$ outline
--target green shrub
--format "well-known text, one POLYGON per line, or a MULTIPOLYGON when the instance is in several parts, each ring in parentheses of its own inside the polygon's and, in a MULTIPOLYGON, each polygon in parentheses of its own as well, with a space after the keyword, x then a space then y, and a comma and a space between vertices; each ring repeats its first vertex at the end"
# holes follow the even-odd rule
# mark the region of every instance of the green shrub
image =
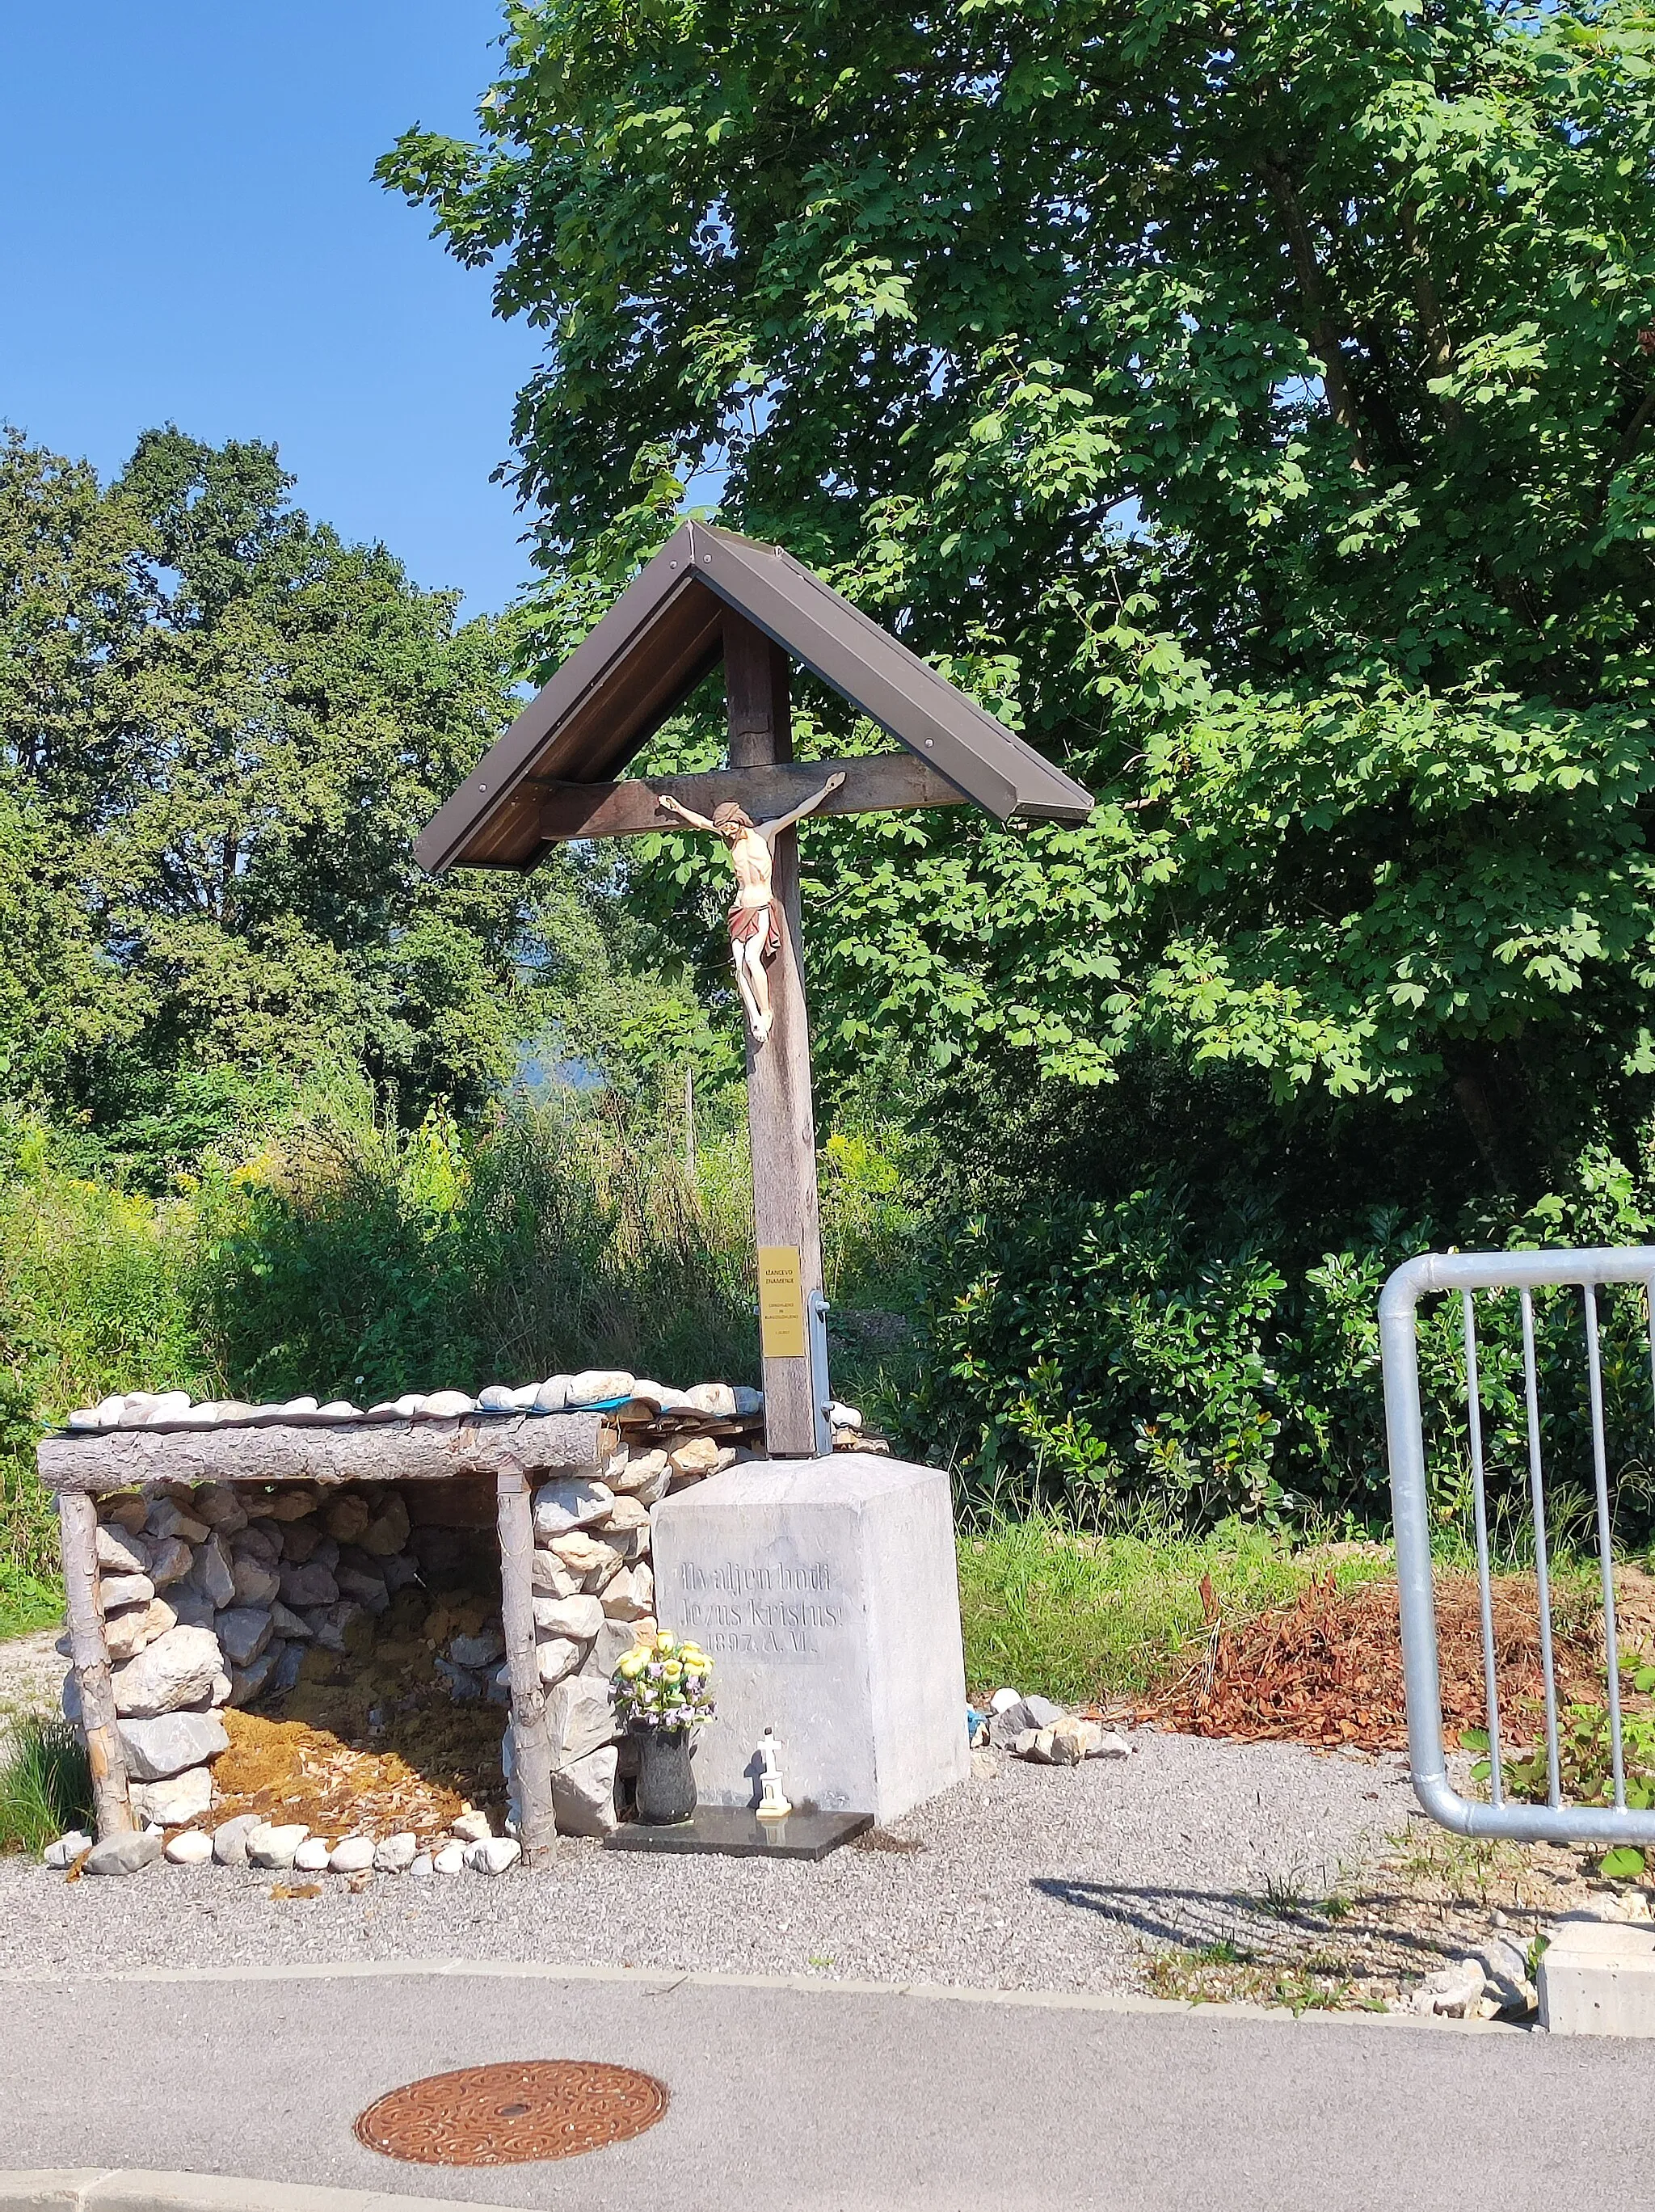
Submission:
POLYGON ((0 1757, 0 1850, 39 1851, 66 1829, 88 1826, 92 1815, 91 1781, 85 1747, 69 1723, 29 1716, 16 1724, 0 1757))
MULTIPOLYGON (((1452 1239, 1437 1224, 1385 1214, 1310 1262, 1293 1256, 1288 1227, 1260 1202, 1211 1209, 1163 1182, 1114 1202, 1054 1201, 956 1224, 930 1243, 920 1376, 898 1416, 904 1441, 918 1456, 949 1455, 967 1502, 1015 1514, 1055 1504, 1077 1526, 1103 1525, 1143 1504, 1171 1527, 1203 1528, 1234 1513, 1287 1527, 1343 1516, 1373 1528, 1389 1520, 1377 1307, 1385 1275, 1408 1256, 1448 1243, 1522 1247, 1646 1242, 1655 1206, 1619 1162, 1595 1154, 1580 1162, 1572 1189, 1513 1218, 1466 1219, 1452 1239)), ((1610 1472, 1624 1534, 1646 1534, 1655 1503, 1650 1435, 1650 1353, 1642 1293, 1615 1289, 1599 1297, 1610 1472)), ((1535 1323, 1549 1492, 1568 1519, 1592 1483, 1579 1292, 1537 1294, 1535 1323)), ((1526 1506, 1527 1449, 1519 1302, 1506 1292, 1477 1300, 1481 1397, 1492 1506, 1513 1539, 1526 1506)), ((1420 1310, 1421 1368, 1434 1507, 1441 1523, 1464 1525, 1470 1499, 1461 1312, 1458 1297, 1426 1300, 1420 1310)))

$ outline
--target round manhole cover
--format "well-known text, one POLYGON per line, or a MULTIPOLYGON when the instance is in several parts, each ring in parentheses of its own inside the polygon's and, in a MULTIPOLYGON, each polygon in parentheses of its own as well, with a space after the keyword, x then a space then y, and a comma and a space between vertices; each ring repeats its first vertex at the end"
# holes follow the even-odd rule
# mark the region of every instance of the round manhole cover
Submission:
POLYGON ((554 2060, 484 2065, 429 2077, 391 2092, 366 2110, 355 2123, 355 2133, 366 2146, 389 2156, 414 2162, 460 2166, 494 2166, 566 2158, 628 2139, 654 2124, 666 2112, 670 2094, 662 2081, 632 2069, 597 2062, 554 2060))

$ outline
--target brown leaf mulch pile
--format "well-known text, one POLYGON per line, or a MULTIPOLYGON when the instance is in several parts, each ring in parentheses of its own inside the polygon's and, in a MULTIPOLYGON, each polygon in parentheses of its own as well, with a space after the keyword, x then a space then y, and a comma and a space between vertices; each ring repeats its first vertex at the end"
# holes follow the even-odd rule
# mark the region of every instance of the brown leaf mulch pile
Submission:
MULTIPOLYGON (((1185 1671, 1138 1713, 1185 1733, 1247 1741, 1289 1740, 1330 1747, 1349 1745, 1375 1751, 1405 1746, 1406 1723, 1396 1587, 1387 1580, 1340 1590, 1331 1571, 1285 1607, 1232 1622, 1212 1613, 1205 1644, 1185 1671)), ((1486 1724, 1477 1583, 1471 1576, 1441 1576, 1436 1587, 1444 1723, 1449 1732, 1486 1724)), ((1532 1577, 1508 1576, 1493 1582, 1493 1613, 1497 1674, 1503 1711, 1516 1719, 1538 1711, 1543 1692, 1537 1596, 1532 1577)), ((1561 1700, 1601 1699, 1605 1689, 1600 1613, 1597 1588, 1572 1582, 1553 1588, 1553 1637, 1561 1700)), ((1616 1574, 1623 1652, 1645 1656, 1655 1638, 1655 1582, 1634 1569, 1616 1574)))
POLYGON ((466 1803, 495 1809, 503 1806, 500 1741, 506 1716, 500 1707, 479 1702, 455 1705, 434 1674, 425 1644, 411 1638, 384 1641, 363 1659, 343 1658, 330 1664, 320 1652, 279 1715, 231 1711, 223 1715, 232 1745, 215 1764, 212 1826, 244 1813, 256 1813, 275 1823, 299 1822, 336 1842, 348 1834, 415 1832, 424 1843, 441 1835, 466 1803))

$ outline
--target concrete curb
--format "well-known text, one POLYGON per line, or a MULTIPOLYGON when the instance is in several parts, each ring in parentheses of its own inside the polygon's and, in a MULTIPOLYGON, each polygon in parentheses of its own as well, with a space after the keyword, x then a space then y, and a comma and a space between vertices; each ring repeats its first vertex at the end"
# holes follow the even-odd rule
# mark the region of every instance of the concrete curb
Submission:
MULTIPOLYGON (((0 2170, 0 2212, 430 2212, 433 2203, 451 2201, 370 2191, 152 2170, 92 2169, 0 2170)), ((467 2212, 510 2212, 510 2209, 469 2203, 467 2212)))
POLYGON ((1387 2028, 1461 2035, 1528 2035, 1530 2028, 1499 2021, 1458 2020, 1403 2012, 1306 2009, 1215 2002, 1203 2003, 1120 1992, 1064 1992, 912 1982, 891 1984, 804 1975, 780 1975, 534 1961, 432 1959, 421 1960, 304 1962, 215 1967, 149 1967, 96 1972, 0 1971, 0 1987, 56 1984, 246 1984, 371 1978, 491 1978, 617 1984, 664 1996, 682 1988, 904 1999, 909 2002, 1066 2010, 1110 2014, 1157 2014, 1209 2020, 1387 2028))

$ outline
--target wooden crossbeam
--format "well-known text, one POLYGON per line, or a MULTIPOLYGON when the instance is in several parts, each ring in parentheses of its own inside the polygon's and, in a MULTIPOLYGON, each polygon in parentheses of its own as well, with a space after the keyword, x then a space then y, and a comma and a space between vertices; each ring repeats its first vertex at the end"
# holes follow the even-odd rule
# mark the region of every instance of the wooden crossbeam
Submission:
POLYGON ((815 811, 821 816, 919 809, 971 803, 926 761, 906 750, 851 759, 768 763, 697 775, 591 784, 541 782, 539 833, 547 842, 661 833, 678 826, 656 807, 656 794, 669 793, 706 817, 720 803, 739 803, 755 821, 775 818, 802 802, 836 772, 846 780, 815 811))

